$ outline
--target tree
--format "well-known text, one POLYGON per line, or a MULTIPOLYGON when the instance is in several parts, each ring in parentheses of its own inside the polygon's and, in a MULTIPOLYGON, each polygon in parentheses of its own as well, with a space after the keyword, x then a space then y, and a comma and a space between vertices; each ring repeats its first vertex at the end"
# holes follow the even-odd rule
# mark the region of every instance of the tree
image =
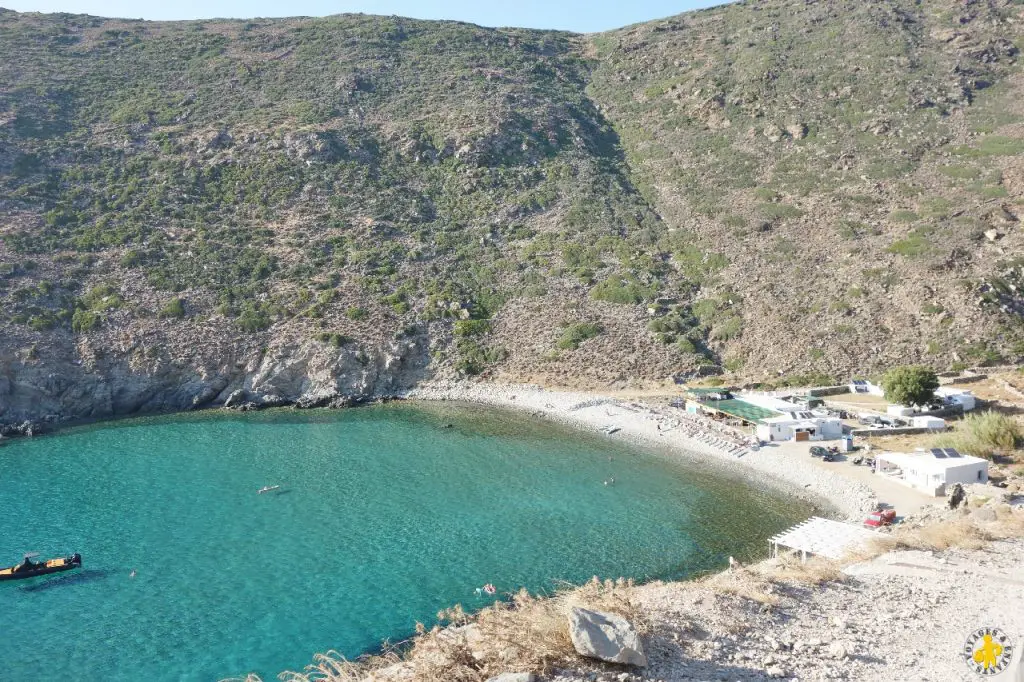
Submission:
POLYGON ((939 386, 938 375, 933 371, 923 366, 907 366, 892 369, 884 375, 881 384, 884 390, 886 399, 895 404, 911 406, 916 405, 926 405, 934 399, 935 391, 939 386))

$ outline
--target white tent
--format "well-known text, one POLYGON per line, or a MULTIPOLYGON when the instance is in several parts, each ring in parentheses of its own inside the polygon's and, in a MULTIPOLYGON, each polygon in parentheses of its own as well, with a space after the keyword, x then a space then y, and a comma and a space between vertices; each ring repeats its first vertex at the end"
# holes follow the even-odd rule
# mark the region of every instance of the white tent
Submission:
POLYGON ((962 454, 951 448, 936 448, 929 451, 910 453, 883 453, 876 456, 876 471, 881 475, 886 475, 913 488, 934 496, 946 495, 946 486, 956 483, 988 483, 988 461, 980 458, 962 454))

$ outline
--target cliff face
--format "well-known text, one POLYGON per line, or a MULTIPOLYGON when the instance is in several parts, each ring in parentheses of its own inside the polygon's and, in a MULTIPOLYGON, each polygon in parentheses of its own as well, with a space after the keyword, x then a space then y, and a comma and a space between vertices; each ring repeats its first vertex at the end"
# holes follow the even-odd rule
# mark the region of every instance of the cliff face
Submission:
POLYGON ((393 392, 427 371, 446 376, 490 375, 591 388, 689 374, 731 373, 742 380, 871 373, 899 363, 983 365, 1024 359, 1024 96, 1019 54, 1024 8, 999 0, 887 0, 869 3, 766 0, 737 3, 592 36, 374 16, 160 23, 0 11, 0 418, 112 415, 222 401, 239 389, 292 401, 326 392, 362 397, 393 392), (387 366, 396 354, 418 370, 387 366))
POLYGON ((371 350, 345 349, 314 341, 282 339, 271 349, 225 344, 215 347, 188 348, 178 357, 166 352, 170 339, 150 339, 148 347, 162 349, 155 353, 130 347, 115 350, 81 342, 76 353, 44 362, 33 359, 0 355, 0 434, 31 434, 46 423, 184 410, 220 405, 243 409, 289 405, 302 407, 345 406, 367 400, 397 396, 421 380, 430 362, 425 339, 402 339, 371 350))

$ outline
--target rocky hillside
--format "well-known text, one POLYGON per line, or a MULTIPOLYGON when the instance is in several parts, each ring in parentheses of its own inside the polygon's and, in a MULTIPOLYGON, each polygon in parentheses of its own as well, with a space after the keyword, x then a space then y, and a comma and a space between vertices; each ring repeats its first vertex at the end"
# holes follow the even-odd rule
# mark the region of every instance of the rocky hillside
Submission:
POLYGON ((492 375, 584 385, 726 370, 755 379, 793 374, 867 372, 893 362, 921 361, 940 367, 1018 360, 1023 354, 1024 235, 1017 218, 1024 186, 1024 110, 1018 52, 1024 6, 1016 2, 931 0, 860 3, 772 1, 741 3, 592 36, 379 17, 157 23, 0 11, 0 422, 47 416, 95 416, 235 401, 318 403, 397 393, 429 375, 492 375))

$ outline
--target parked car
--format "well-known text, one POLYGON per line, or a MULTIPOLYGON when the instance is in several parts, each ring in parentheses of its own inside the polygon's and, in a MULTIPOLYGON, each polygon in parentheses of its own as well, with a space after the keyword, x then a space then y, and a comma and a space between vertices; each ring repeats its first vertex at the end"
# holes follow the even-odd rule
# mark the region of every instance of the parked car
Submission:
POLYGON ((867 414, 859 414, 858 417, 857 422, 863 425, 872 426, 881 424, 881 418, 875 415, 867 414))
POLYGON ((864 527, 878 528, 891 525, 895 521, 896 513, 895 509, 892 508, 873 512, 868 515, 864 522, 864 527))

